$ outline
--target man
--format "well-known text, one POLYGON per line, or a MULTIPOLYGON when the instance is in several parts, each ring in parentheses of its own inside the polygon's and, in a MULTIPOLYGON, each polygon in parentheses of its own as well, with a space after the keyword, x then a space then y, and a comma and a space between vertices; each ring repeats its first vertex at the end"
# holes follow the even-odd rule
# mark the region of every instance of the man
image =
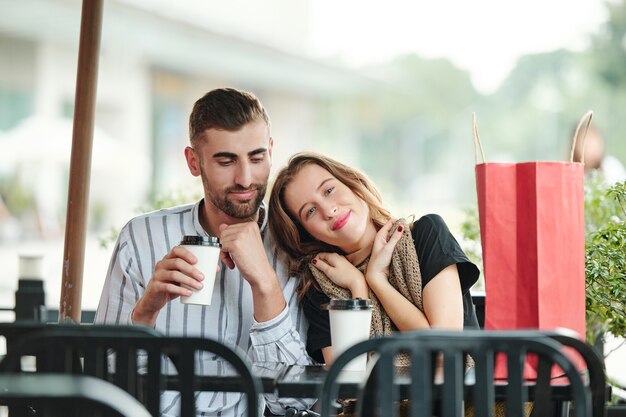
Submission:
MULTIPOLYGON (((618 159, 606 152, 606 145, 603 133, 597 126, 592 124, 586 129, 581 129, 576 139, 573 160, 576 162, 584 162, 584 168, 586 176, 590 176, 594 170, 601 173, 606 184, 612 185, 618 182, 626 181, 626 169, 618 159)), ((574 136, 577 131, 574 130, 574 136)))
MULTIPOLYGON (((202 336, 245 349, 252 361, 293 363, 304 364, 309 362, 301 335, 306 335, 306 322, 298 306, 295 294, 296 280, 289 279, 283 254, 277 251, 268 229, 263 200, 266 191, 271 164, 273 143, 268 115, 258 99, 250 93, 227 88, 212 90, 195 103, 189 121, 191 145, 184 150, 187 164, 192 175, 201 177, 204 190, 204 198, 195 204, 165 209, 136 217, 123 227, 116 245, 95 319, 96 323, 141 324, 154 327, 167 335, 202 336), (196 258, 179 244, 183 235, 218 236, 220 240, 222 264, 216 278, 212 306, 202 306, 179 303, 178 297, 192 293, 181 284, 194 288, 201 288, 204 277, 194 266, 196 258)), ((197 400, 198 415, 238 416, 244 413, 244 404, 239 393, 209 393, 197 400)), ((162 413, 167 414, 178 408, 177 397, 173 395, 162 400, 162 413)), ((303 408, 306 404, 288 404, 276 401, 268 404, 272 412, 279 412, 283 404, 303 408)))

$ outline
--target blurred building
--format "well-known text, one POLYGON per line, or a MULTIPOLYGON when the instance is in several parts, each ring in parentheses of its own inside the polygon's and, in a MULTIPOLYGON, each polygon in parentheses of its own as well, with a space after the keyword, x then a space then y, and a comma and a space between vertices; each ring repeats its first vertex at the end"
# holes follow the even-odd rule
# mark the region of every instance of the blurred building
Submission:
MULTIPOLYGON (((306 57, 309 24, 308 3, 283 0, 256 2, 106 0, 104 4, 102 41, 95 123, 98 133, 95 137, 90 202, 92 227, 114 225, 118 227, 142 205, 150 194, 165 193, 197 184, 188 173, 182 151, 187 142, 187 118, 194 101, 206 91, 219 86, 234 86, 252 91, 260 97, 270 112, 275 143, 275 166, 282 166, 288 156, 302 149, 332 150, 334 155, 350 162, 355 144, 358 118, 354 113, 354 103, 364 99, 380 84, 357 73, 306 57)), ((64 225, 39 224, 64 221, 80 24, 81 0, 2 0, 0 7, 0 159, 13 161, 0 167, 0 192, 7 193, 7 183, 20 190, 36 211, 31 232, 60 231, 64 225)))
MULTIPOLYGON (((200 194, 202 188, 188 172, 182 150, 188 142, 187 121, 194 101, 207 91, 219 86, 233 86, 257 93, 270 112, 275 143, 274 166, 279 167, 296 151, 311 149, 327 152, 348 162, 357 163, 358 119, 354 104, 369 102, 381 83, 349 70, 307 57, 309 30, 309 1, 269 0, 261 2, 241 1, 104 0, 104 5, 90 190, 89 217, 82 301, 84 309, 95 309, 111 252, 110 227, 118 230, 131 216, 148 207, 149 197, 178 192, 190 199, 200 194), (98 241, 104 238, 110 247, 102 248, 98 241)), ((0 306, 12 306, 17 282, 18 254, 44 255, 46 304, 56 308, 60 297, 62 261, 81 10, 81 0, 0 0, 0 203, 0 265, 0 306)))

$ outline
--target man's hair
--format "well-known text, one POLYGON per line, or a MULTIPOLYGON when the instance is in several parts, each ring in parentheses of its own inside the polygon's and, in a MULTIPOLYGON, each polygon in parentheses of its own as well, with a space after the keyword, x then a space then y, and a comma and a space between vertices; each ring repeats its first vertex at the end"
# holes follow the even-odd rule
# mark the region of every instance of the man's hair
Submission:
POLYGON ((252 93, 231 88, 219 88, 206 93, 203 97, 197 100, 193 107, 189 121, 189 131, 190 141, 192 146, 196 145, 198 139, 206 129, 217 129, 231 131, 237 131, 245 125, 258 120, 264 120, 268 128, 270 127, 270 120, 266 111, 258 98, 252 93))

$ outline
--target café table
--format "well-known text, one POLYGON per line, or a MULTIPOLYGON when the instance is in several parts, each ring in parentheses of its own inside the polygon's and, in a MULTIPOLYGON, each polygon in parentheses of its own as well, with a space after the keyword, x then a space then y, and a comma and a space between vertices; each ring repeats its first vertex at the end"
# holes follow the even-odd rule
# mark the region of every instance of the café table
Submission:
MULTIPOLYGON (((324 366, 308 366, 290 365, 276 381, 276 394, 280 397, 313 398, 318 397, 327 374, 328 368, 324 366)), ((567 416, 569 412, 569 402, 572 398, 572 394, 566 378, 552 378, 551 385, 554 416, 567 416)), ((340 398, 357 398, 366 376, 365 371, 348 371, 344 370, 338 380, 339 386, 338 394, 340 398)), ((398 369, 396 382, 400 388, 400 397, 409 398, 410 379, 406 375, 407 369, 398 369)), ((505 381, 495 381, 494 386, 495 401, 506 400, 509 389, 505 381)), ((473 392, 475 381, 473 372, 468 372, 464 382, 464 398, 471 400, 473 396, 473 392)), ((535 380, 527 380, 523 385, 529 402, 535 398, 535 380)), ((439 401, 443 386, 439 383, 434 385, 432 391, 433 401, 439 401)))
MULTIPOLYGON (((214 373, 198 377, 197 387, 198 391, 237 392, 241 392, 241 378, 237 373, 231 370, 225 369, 218 373, 214 373)), ((252 374, 260 379, 263 389, 263 393, 275 393, 277 382, 280 381, 284 373, 289 369, 289 365, 282 363, 266 362, 268 363, 259 363, 252 365, 252 374)), ((165 379, 165 388, 169 390, 179 390, 178 378, 177 375, 167 375, 165 379)))
MULTIPOLYGON (((288 365, 281 363, 257 363, 252 366, 253 374, 261 379, 264 393, 274 393, 280 397, 301 398, 317 398, 320 392, 328 371, 327 366, 315 365, 288 365)), ((217 375, 199 377, 198 391, 223 391, 238 392, 240 388, 239 377, 230 371, 224 371, 217 375)), ((357 397, 361 386, 366 376, 366 371, 343 371, 339 379, 339 396, 343 398, 352 398, 357 397)), ((552 381, 552 396, 555 401, 555 415, 567 415, 567 403, 571 398, 571 392, 566 380, 555 377, 552 381)), ((399 369, 397 373, 397 382, 400 387, 400 395, 407 395, 410 384, 409 378, 403 374, 405 370, 399 369)), ((470 400, 473 396, 474 378, 471 371, 465 379, 464 388, 464 397, 470 400)), ((496 400, 502 400, 506 399, 508 387, 506 383, 496 381, 494 387, 496 400)), ((532 401, 535 395, 534 382, 528 379, 523 387, 527 390, 527 400, 532 401)), ((167 388, 175 390, 177 386, 177 379, 174 375, 167 378, 167 388)), ((433 400, 437 401, 440 395, 442 384, 436 384, 433 388, 433 400)))

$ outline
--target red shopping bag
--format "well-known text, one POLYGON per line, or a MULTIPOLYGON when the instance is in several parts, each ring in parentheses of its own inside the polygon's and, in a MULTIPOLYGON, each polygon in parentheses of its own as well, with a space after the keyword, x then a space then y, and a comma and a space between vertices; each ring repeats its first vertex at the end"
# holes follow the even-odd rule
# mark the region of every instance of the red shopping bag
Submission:
MULTIPOLYGON (((556 162, 486 163, 474 117, 474 136, 483 160, 475 166, 485 285, 485 329, 548 329, 567 328, 575 331, 584 339, 585 331, 585 252, 584 229, 584 163, 556 162)), ((589 112, 583 118, 576 131, 575 141, 581 126, 588 128, 593 113, 589 112)))

